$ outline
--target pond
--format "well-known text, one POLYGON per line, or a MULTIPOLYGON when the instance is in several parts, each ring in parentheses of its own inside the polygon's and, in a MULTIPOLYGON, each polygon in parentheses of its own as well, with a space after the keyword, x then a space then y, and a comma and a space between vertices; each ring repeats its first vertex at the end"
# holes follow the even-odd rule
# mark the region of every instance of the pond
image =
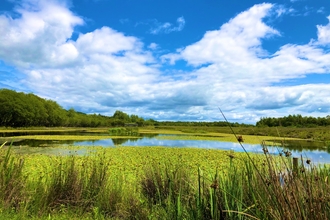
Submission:
MULTIPOLYGON (((243 152, 245 148, 246 152, 260 153, 264 153, 261 144, 249 144, 243 143, 242 146, 236 142, 228 142, 204 140, 175 140, 175 135, 169 135, 174 137, 161 138, 168 135, 158 134, 149 134, 136 138, 107 138, 100 140, 93 140, 89 141, 83 140, 73 141, 63 140, 59 141, 45 140, 29 140, 25 139, 14 142, 12 144, 15 149, 19 149, 23 153, 67 154, 72 152, 62 147, 71 146, 85 146, 89 147, 98 146, 106 147, 123 146, 135 146, 137 147, 146 146, 180 147, 179 148, 185 147, 211 149, 232 150, 238 152, 243 152), (55 148, 60 146, 62 148, 55 148)), ((276 155, 285 150, 289 150, 292 154, 293 157, 301 157, 311 159, 315 163, 330 163, 330 157, 329 148, 325 147, 324 143, 320 143, 303 141, 285 141, 284 147, 277 147, 271 146, 267 147, 269 152, 276 155)), ((80 150, 74 153, 84 154, 87 150, 80 150)), ((79 132, 69 134, 81 135, 79 132)), ((54 134, 59 135, 58 131, 53 133, 54 134)), ((92 133, 95 135, 100 135, 100 133, 92 133)), ((17 135, 23 135, 21 133, 17 135)))

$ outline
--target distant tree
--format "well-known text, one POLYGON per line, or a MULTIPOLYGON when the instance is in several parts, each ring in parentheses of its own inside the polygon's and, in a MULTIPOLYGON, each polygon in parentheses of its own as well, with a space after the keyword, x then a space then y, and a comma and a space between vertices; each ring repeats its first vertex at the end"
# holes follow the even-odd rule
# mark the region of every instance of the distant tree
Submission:
POLYGON ((295 127, 307 127, 326 126, 330 126, 330 117, 317 117, 317 118, 309 116, 310 117, 304 117, 298 114, 299 115, 290 115, 282 117, 276 118, 261 118, 256 124, 256 126, 265 126, 272 127, 277 126, 290 127, 288 126, 295 127))
POLYGON ((118 110, 114 113, 113 118, 116 119, 122 120, 126 122, 130 122, 130 116, 127 114, 121 111, 118 110))

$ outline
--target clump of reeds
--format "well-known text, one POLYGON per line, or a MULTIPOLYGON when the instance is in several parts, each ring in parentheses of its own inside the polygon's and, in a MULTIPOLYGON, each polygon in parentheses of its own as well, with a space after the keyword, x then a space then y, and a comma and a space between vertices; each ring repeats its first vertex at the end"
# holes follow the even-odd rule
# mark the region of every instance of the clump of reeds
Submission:
POLYGON ((24 160, 21 158, 13 157, 10 148, 6 151, 2 149, 6 143, 5 141, 0 147, 0 204, 8 209, 15 209, 13 210, 19 209, 21 204, 23 195, 22 194, 23 184, 25 179, 22 174, 22 170, 24 165, 24 160))
POLYGON ((13 155, 10 148, 5 152, 1 152, 0 157, 0 210, 4 210, 10 214, 15 214, 21 216, 20 219, 30 216, 35 216, 40 217, 50 215, 57 215, 63 213, 69 213, 73 215, 78 215, 87 216, 92 215, 96 218, 100 219, 105 218, 116 218, 120 216, 124 218, 132 216, 138 212, 132 214, 130 210, 123 209, 125 202, 130 203, 132 208, 137 205, 133 197, 126 196, 121 187, 122 183, 120 179, 111 179, 109 172, 109 163, 103 153, 97 153, 92 156, 57 156, 49 157, 49 163, 47 167, 47 173, 41 172, 33 178, 28 179, 22 175, 24 164, 22 159, 16 155, 13 155))
POLYGON ((141 192, 143 196, 148 201, 148 206, 151 210, 157 207, 157 212, 165 214, 168 218, 175 219, 183 219, 188 215, 187 211, 186 206, 190 202, 194 195, 193 193, 194 191, 192 187, 192 180, 186 167, 182 166, 174 166, 167 164, 152 163, 151 166, 145 167, 144 174, 141 180, 141 192))
MULTIPOLYGON (((329 207, 330 195, 329 193, 330 187, 328 183, 329 167, 317 167, 312 165, 311 161, 307 158, 305 166, 303 158, 301 158, 301 163, 299 167, 297 158, 293 159, 290 151, 279 152, 279 156, 270 155, 266 146, 262 146, 264 154, 264 161, 261 165, 256 162, 245 149, 241 142, 239 142, 248 157, 245 163, 245 169, 241 169, 228 179, 233 181, 241 174, 242 184, 237 186, 245 193, 237 194, 242 197, 236 197, 239 204, 245 204, 247 209, 242 209, 234 205, 228 206, 226 212, 243 213, 255 218, 262 219, 330 219, 330 211, 329 207)), ((220 108, 218 108, 226 121, 228 122, 220 108)), ((233 129, 230 127, 233 134, 237 137, 233 129)), ((230 191, 229 195, 234 194, 230 191)))
POLYGON ((258 200, 263 203, 259 205, 261 210, 267 210, 264 215, 269 219, 330 219, 330 208, 329 204, 330 200, 330 194, 327 192, 330 190, 330 186, 328 183, 329 167, 325 166, 322 167, 313 165, 309 159, 304 161, 302 157, 299 166, 293 162, 293 159, 287 150, 278 157, 270 155, 268 152, 265 152, 265 166, 262 168, 258 168, 263 175, 256 175, 256 181, 251 183, 258 183, 254 187, 258 189, 258 200))

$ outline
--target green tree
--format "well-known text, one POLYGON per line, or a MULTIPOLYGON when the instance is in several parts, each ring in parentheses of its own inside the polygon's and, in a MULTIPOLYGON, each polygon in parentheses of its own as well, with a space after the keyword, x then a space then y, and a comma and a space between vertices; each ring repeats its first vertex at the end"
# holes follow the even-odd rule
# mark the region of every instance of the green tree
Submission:
POLYGON ((121 111, 118 110, 114 113, 113 118, 116 119, 121 120, 125 122, 130 122, 130 116, 127 114, 121 111))

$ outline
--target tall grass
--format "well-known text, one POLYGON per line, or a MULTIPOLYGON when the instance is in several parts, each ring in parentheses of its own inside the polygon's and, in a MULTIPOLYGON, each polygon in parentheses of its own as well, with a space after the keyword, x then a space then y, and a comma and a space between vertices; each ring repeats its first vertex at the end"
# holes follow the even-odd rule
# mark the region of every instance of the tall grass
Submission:
MULTIPOLYGON (((15 157, 13 157, 10 148, 5 152, 1 152, 0 157, 0 204, 4 207, 8 209, 15 210, 19 209, 22 201, 23 193, 23 187, 24 187, 23 183, 25 179, 22 174, 22 170, 24 165, 24 159, 15 157)), ((1 151, 6 142, 0 146, 1 151)))
POLYGON ((109 162, 103 153, 97 153, 88 157, 80 156, 63 156, 49 157, 47 161, 48 165, 46 168, 31 173, 34 177, 28 177, 24 175, 24 162, 23 158, 12 154, 10 147, 6 150, 1 150, 0 157, 0 216, 7 216, 13 214, 12 219, 18 214, 20 219, 31 217, 45 218, 53 215, 57 216, 67 212, 77 216, 91 216, 92 219, 99 218, 116 218, 119 216, 125 219, 134 213, 127 210, 123 211, 122 204, 131 204, 136 203, 135 198, 122 191, 122 180, 114 175, 110 177, 108 168, 109 162))
MULTIPOLYGON (((193 184, 191 176, 182 174, 175 175, 178 171, 174 170, 169 175, 167 172, 168 167, 162 170, 157 166, 149 171, 142 183, 142 192, 148 199, 150 207, 158 207, 157 212, 168 219, 330 219, 329 193, 326 191, 330 189, 328 182, 328 178, 329 172, 328 167, 318 167, 310 165, 307 167, 301 164, 298 173, 294 173, 290 164, 290 158, 275 158, 267 153, 262 161, 258 161, 258 171, 248 158, 243 161, 244 166, 242 168, 241 163, 235 163, 236 157, 231 157, 231 164, 227 173, 219 171, 209 178, 203 174, 202 170, 198 169, 197 184, 193 184)), ((181 167, 181 171, 186 170, 181 167)))
MULTIPOLYGON (((319 168, 315 167, 310 167, 310 170, 306 170, 302 156, 300 169, 298 169, 297 157, 292 165, 291 152, 287 151, 280 152, 280 156, 284 155, 290 160, 280 160, 280 164, 270 155, 266 146, 262 146, 265 157, 265 166, 259 168, 251 158, 240 141, 240 144, 249 159, 248 162, 253 165, 253 169, 249 169, 247 173, 257 173, 257 179, 262 181, 252 181, 252 183, 263 183, 256 185, 261 193, 257 193, 259 201, 262 201, 261 210, 267 210, 266 215, 263 214, 262 218, 266 217, 272 219, 328 219, 329 215, 326 210, 329 208, 327 204, 329 197, 324 190, 324 184, 319 185, 320 179, 324 179, 328 188, 327 180, 329 172, 322 172, 328 169, 327 167, 319 168), (322 173, 328 173, 325 175, 319 175, 322 173)), ((219 110, 228 124, 233 134, 238 137, 228 122, 220 107, 219 110)), ((311 162, 309 159, 305 161, 309 166, 311 162)))

